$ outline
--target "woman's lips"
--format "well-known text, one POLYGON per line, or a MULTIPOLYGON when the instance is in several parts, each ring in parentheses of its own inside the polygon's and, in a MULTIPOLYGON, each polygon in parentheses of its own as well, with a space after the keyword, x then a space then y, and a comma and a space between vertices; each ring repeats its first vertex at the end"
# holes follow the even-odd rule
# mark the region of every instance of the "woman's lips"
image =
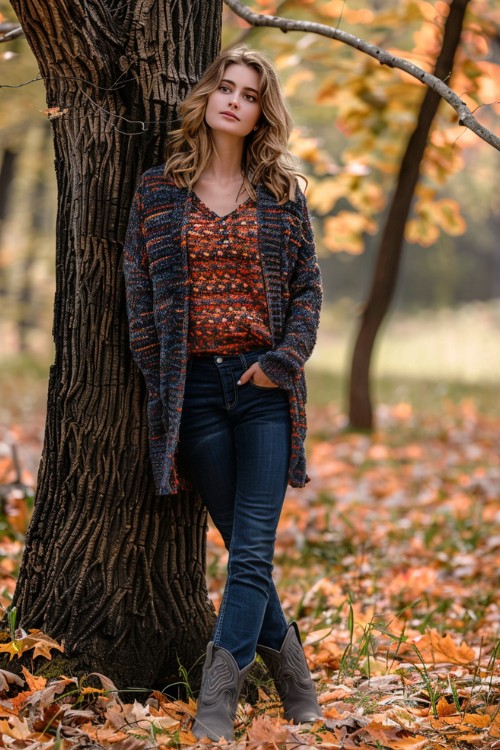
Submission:
POLYGON ((226 111, 225 111, 221 113, 221 114, 227 117, 229 117, 236 120, 240 120, 239 119, 234 113, 226 111))

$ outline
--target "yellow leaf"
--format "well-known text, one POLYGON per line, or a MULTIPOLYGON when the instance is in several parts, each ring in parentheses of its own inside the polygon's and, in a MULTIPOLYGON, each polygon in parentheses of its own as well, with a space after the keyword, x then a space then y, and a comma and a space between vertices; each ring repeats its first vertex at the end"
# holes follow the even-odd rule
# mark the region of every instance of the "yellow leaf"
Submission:
POLYGON ((48 636, 41 631, 36 629, 30 629, 29 634, 20 628, 16 633, 17 638, 5 644, 0 644, 0 652, 9 654, 9 661, 15 656, 19 657, 26 651, 33 649, 35 658, 38 656, 43 656, 51 661, 51 649, 56 649, 62 652, 64 651, 64 647, 48 636))
POLYGON ((418 244, 424 247, 429 247, 436 241, 439 236, 439 230, 437 226, 433 224, 426 218, 422 216, 410 219, 407 223, 405 229, 405 237, 408 242, 418 244))
POLYGON ((364 246, 363 233, 374 233, 376 230, 376 223, 358 213, 343 211, 336 215, 325 220, 324 244, 330 250, 334 252, 344 251, 353 254, 359 254, 363 252, 364 246))
POLYGON ((463 234, 466 229, 466 223, 460 212, 460 207, 457 201, 450 199, 443 199, 436 204, 436 218, 441 227, 444 231, 452 236, 457 236, 463 234))
POLYGON ((339 199, 347 196, 347 188, 345 182, 340 179, 324 179, 312 186, 311 184, 308 194, 308 202, 311 208, 323 214, 330 212, 334 207, 339 199))

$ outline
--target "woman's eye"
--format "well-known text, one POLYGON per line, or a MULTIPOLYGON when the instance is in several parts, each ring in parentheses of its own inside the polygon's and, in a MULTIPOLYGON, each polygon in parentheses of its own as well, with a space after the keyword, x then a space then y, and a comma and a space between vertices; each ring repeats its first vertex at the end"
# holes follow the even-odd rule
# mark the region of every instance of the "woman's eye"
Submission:
POLYGON ((228 92, 230 91, 229 87, 225 85, 221 85, 219 88, 220 91, 224 93, 228 92))
POLYGON ((256 101, 256 97, 252 95, 248 94, 244 97, 251 102, 255 102, 256 101))

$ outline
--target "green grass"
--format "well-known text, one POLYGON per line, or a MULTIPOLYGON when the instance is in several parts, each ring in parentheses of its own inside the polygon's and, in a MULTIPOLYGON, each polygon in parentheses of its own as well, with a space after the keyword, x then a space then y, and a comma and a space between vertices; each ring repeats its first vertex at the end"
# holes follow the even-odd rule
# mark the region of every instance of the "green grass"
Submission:
MULTIPOLYGON (((410 403, 414 411, 425 413, 429 412, 434 413, 443 407, 447 401, 456 404, 469 399, 480 413, 494 417, 500 416, 499 386, 486 382, 471 384, 459 381, 443 383, 439 381, 406 377, 380 376, 372 380, 372 397, 374 406, 381 404, 393 405, 401 402, 410 403)), ((323 406, 332 402, 338 404, 341 411, 347 412, 348 400, 348 379, 337 372, 310 366, 307 371, 308 391, 308 402, 316 406, 323 406)))
MULTIPOLYGON (((471 400, 479 411, 487 415, 496 416, 500 415, 500 401, 498 397, 498 382, 500 378, 500 302, 494 301, 489 303, 474 303, 454 310, 424 311, 413 314, 393 314, 380 332, 373 356, 371 384, 373 404, 409 403, 415 411, 436 413, 447 401, 454 403, 471 400)), ((347 411, 348 395, 348 377, 357 323, 354 304, 344 302, 326 308, 323 314, 316 348, 308 366, 309 399, 312 404, 321 406, 333 401, 343 411, 347 411)))

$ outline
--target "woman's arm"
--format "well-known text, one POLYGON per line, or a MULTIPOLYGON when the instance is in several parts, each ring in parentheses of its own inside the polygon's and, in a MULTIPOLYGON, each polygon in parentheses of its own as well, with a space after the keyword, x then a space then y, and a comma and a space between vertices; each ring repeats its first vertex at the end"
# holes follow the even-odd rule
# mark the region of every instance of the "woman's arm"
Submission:
POLYGON ((322 299, 321 277, 315 251, 314 238, 305 197, 299 189, 297 199, 301 216, 300 235, 300 245, 295 267, 290 284, 290 300, 284 324, 284 337, 274 350, 267 353, 258 359, 261 369, 272 382, 283 388, 289 388, 295 379, 301 372, 315 345, 322 299))

